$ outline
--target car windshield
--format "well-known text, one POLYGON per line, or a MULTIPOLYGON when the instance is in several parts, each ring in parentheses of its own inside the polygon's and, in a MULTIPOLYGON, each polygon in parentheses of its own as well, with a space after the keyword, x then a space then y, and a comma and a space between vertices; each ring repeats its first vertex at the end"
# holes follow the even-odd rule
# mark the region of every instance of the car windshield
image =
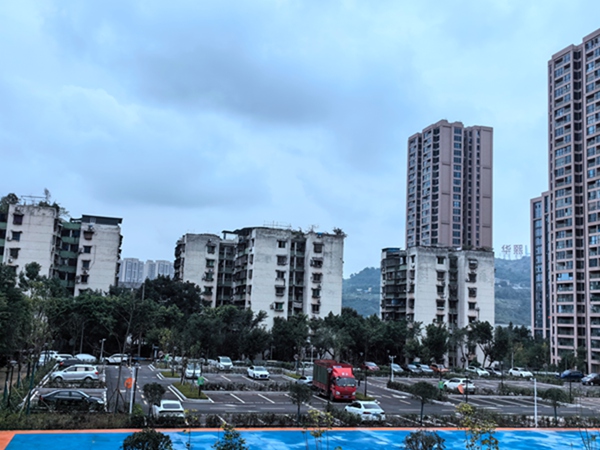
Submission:
POLYGON ((223 363, 230 363, 232 362, 230 358, 228 357, 220 357, 220 361, 223 363))
POLYGON ((200 365, 196 363, 194 364, 188 364, 187 369, 190 370, 198 370, 200 369, 200 365))
POLYGON ((256 366, 254 369, 255 371, 266 372, 266 371, 265 367, 260 366, 256 366))
POLYGON ((364 403, 363 405, 364 409, 371 410, 381 410, 381 409, 377 404, 373 403, 364 403))
POLYGON ((177 409, 177 410, 181 409, 181 405, 177 403, 171 402, 166 402, 168 403, 163 403, 163 409, 177 409))
POLYGON ((356 380, 353 378, 339 378, 335 381, 337 386, 348 387, 352 387, 356 386, 356 380))

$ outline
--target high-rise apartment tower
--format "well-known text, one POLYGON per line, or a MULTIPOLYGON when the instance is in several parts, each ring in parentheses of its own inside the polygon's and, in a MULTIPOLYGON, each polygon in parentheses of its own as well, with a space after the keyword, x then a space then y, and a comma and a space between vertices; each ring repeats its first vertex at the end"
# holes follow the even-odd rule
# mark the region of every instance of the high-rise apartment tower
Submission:
POLYGON ((571 45, 554 54, 548 64, 548 149, 549 179, 548 191, 531 201, 532 289, 532 329, 536 335, 549 338, 552 362, 557 363, 567 358, 571 359, 578 349, 585 353, 587 366, 579 369, 600 372, 600 29, 585 37, 580 45, 571 45))
POLYGON ((408 142, 408 155, 406 247, 427 246, 476 248, 492 248, 492 187, 493 131, 491 127, 479 126, 465 127, 459 122, 450 123, 444 119, 409 137, 408 142))

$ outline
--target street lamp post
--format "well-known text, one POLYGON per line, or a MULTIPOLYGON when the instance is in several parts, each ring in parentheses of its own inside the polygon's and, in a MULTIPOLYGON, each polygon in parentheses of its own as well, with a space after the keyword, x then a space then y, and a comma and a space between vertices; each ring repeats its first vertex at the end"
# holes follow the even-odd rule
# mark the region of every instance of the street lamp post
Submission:
POLYGON ((537 399, 537 384, 535 376, 533 379, 534 385, 534 418, 535 426, 537 429, 538 425, 538 418, 537 399))
POLYGON ((104 344, 105 340, 106 342, 106 338, 103 338, 101 341, 100 361, 103 365, 104 363, 103 356, 104 344))
POLYGON ((391 377, 390 379, 393 384, 394 380, 394 367, 393 369, 394 360, 395 356, 390 355, 389 358, 391 362, 390 370, 391 372, 391 377))

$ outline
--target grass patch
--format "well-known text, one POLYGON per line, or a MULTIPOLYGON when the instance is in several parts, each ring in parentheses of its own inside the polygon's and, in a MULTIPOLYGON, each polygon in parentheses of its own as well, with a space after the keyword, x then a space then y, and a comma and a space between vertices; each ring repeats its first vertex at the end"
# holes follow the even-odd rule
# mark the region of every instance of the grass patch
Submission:
POLYGON ((175 371, 174 373, 170 370, 164 370, 159 372, 165 377, 168 378, 179 378, 182 376, 175 371))
POLYGON ((374 401, 375 399, 375 398, 370 396, 366 396, 362 393, 358 392, 356 392, 356 400, 365 401, 374 401))
POLYGON ((198 393, 198 386, 192 383, 180 384, 182 383, 174 383, 173 386, 181 392, 185 396, 189 399, 209 399, 203 392, 198 393))

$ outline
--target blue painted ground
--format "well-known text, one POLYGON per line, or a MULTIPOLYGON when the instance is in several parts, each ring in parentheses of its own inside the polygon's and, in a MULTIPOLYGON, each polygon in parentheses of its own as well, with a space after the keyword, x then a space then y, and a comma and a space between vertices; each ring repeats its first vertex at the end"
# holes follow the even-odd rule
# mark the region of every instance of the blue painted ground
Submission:
MULTIPOLYGON (((45 434, 41 432, 37 434, 17 434, 8 446, 7 450, 27 450, 31 449, 56 450, 76 449, 81 450, 118 450, 128 433, 82 433, 45 434)), ((495 435, 500 440, 500 450, 532 450, 537 449, 560 450, 585 450, 580 431, 528 431, 497 431, 495 435)), ((404 449, 403 440, 410 431, 406 430, 372 430, 365 429, 353 431, 332 431, 328 433, 329 445, 324 437, 321 448, 333 450, 336 446, 340 446, 345 450, 363 450, 387 448, 396 449, 404 449)), ((287 431, 243 431, 242 435, 251 450, 311 449, 315 448, 314 438, 307 433, 295 430, 287 431)), ((195 450, 211 449, 221 433, 215 432, 192 432, 190 438, 191 448, 195 450)), ((461 450, 465 448, 464 431, 437 431, 445 440, 446 450, 461 450)), ((175 450, 185 450, 189 435, 182 432, 167 432, 171 437, 175 450)))

